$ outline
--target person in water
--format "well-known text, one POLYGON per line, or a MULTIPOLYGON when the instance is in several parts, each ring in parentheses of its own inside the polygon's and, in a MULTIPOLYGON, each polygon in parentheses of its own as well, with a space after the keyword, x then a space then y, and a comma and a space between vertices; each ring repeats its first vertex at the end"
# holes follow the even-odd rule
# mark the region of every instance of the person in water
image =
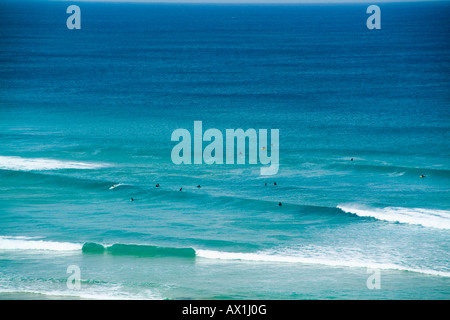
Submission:
POLYGON ((158 184, 156 184, 156 187, 160 187, 160 185, 158 184))
POLYGON ((275 182, 272 184, 275 186, 278 184, 275 182))
POLYGON ((197 188, 201 188, 200 184, 199 186, 198 184, 197 188))
POLYGON ((282 203, 280 201, 278 205, 281 206, 282 206, 282 203))
POLYGON ((182 187, 178 190, 181 191, 182 191, 182 187))
POLYGON ((419 176, 422 178, 427 177, 424 175, 419 176))

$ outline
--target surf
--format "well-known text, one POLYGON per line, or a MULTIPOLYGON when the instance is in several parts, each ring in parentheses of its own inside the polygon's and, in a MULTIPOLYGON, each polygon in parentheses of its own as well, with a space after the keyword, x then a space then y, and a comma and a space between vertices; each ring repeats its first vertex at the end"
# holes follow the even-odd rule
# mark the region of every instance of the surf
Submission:
POLYGON ((0 236, 0 250, 11 251, 32 251, 55 252, 76 252, 86 254, 107 254, 119 256, 157 257, 174 257, 195 258, 196 254, 194 248, 165 247, 143 244, 126 244, 118 243, 110 245, 105 245, 93 242, 80 243, 62 242, 43 240, 38 240, 34 237, 28 237, 0 236))
POLYGON ((81 243, 59 242, 43 240, 39 240, 35 237, 24 237, 0 236, 0 250, 5 251, 25 251, 35 253, 58 253, 63 252, 88 255, 100 255, 121 256, 125 257, 129 256, 141 258, 181 258, 191 260, 203 259, 214 260, 237 261, 260 263, 289 263, 311 265, 321 265, 329 267, 366 268, 412 272, 443 277, 450 277, 450 272, 439 270, 402 265, 393 263, 377 262, 360 260, 356 258, 352 259, 338 258, 334 259, 329 256, 334 253, 311 255, 304 255, 298 252, 270 252, 266 251, 246 252, 234 252, 188 247, 174 247, 158 246, 146 244, 129 244, 117 243, 108 245, 92 242, 81 243))
POLYGON ((379 164, 367 163, 357 164, 354 162, 337 162, 327 165, 327 168, 333 170, 333 169, 361 171, 366 172, 378 174, 387 174, 392 177, 398 177, 408 175, 406 176, 418 177, 422 174, 429 176, 444 178, 448 179, 450 176, 450 170, 444 168, 428 167, 427 166, 421 167, 401 166, 397 165, 385 164, 383 165, 379 164))
POLYGON ((320 265, 332 267, 365 268, 402 271, 419 273, 436 276, 446 277, 450 277, 450 272, 436 270, 415 268, 389 263, 381 263, 366 261, 339 259, 335 259, 320 257, 307 257, 291 255, 276 254, 261 252, 252 253, 230 252, 225 252, 210 250, 196 250, 197 257, 209 259, 236 261, 260 262, 279 263, 295 263, 311 265, 320 265))
POLYGON ((102 163, 85 162, 75 161, 61 160, 45 158, 26 158, 14 156, 0 156, 0 169, 4 170, 21 171, 46 171, 51 170, 74 169, 80 169, 84 170, 89 169, 95 169, 104 168, 110 165, 102 163))
POLYGON ((65 242, 59 242, 43 240, 37 240, 32 237, 18 237, 4 236, 0 236, 0 250, 33 250, 58 252, 69 251, 78 251, 82 249, 82 245, 81 244, 65 242))
POLYGON ((338 205, 337 208, 347 213, 353 214, 360 217, 371 217, 380 220, 399 223, 409 224, 448 230, 450 229, 450 211, 444 210, 427 209, 419 208, 388 207, 380 208, 372 208, 359 205, 338 205))

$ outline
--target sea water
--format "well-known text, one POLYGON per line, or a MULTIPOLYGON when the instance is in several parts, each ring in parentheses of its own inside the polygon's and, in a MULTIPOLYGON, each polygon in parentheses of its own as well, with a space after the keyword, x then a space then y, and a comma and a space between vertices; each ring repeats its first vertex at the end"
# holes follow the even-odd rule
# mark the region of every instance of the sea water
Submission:
POLYGON ((381 4, 381 29, 368 30, 366 5, 206 5, 81 3, 81 30, 66 29, 66 2, 1 2, 0 8, 0 299, 448 299, 450 291, 450 104, 450 36, 448 3, 381 4), (173 164, 171 135, 178 127, 193 131, 194 121, 202 121, 204 129, 279 129, 279 169, 276 175, 262 177, 259 164, 173 164), (72 276, 77 276, 79 287, 72 286, 72 276), (369 285, 375 275, 376 287, 369 285))

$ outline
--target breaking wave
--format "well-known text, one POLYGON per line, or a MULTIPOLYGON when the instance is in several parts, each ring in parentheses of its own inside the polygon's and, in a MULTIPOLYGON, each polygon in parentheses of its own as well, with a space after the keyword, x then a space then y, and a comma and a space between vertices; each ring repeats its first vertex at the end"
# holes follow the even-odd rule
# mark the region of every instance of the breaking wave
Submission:
POLYGON ((349 213, 362 217, 371 217, 380 220, 418 225, 426 227, 431 227, 441 229, 450 229, 450 211, 430 209, 394 207, 376 208, 362 207, 354 205, 339 205, 336 207, 343 211, 349 213))

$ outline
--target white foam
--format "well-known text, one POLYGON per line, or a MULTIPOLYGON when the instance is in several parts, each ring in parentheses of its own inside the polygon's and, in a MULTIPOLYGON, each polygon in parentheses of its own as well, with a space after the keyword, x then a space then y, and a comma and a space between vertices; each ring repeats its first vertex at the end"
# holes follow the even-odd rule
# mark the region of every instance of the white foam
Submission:
POLYGON ((95 169, 105 167, 109 165, 100 163, 94 163, 71 161, 60 160, 43 158, 26 158, 11 156, 0 156, 0 169, 7 170, 21 171, 44 170, 50 170, 73 169, 95 169))
POLYGON ((14 287, 0 288, 0 294, 30 294, 43 295, 51 297, 63 297, 69 299, 77 298, 78 299, 101 300, 163 300, 164 297, 150 290, 145 290, 135 293, 127 292, 121 287, 118 289, 112 286, 108 286, 101 288, 95 288, 89 287, 84 290, 83 283, 80 290, 62 290, 35 288, 16 288, 14 287))
POLYGON ((41 239, 44 237, 35 236, 31 237, 27 236, 0 236, 0 239, 9 239, 26 240, 30 240, 41 239))
POLYGON ((430 227, 442 229, 450 229, 450 211, 415 208, 389 207, 381 208, 367 208, 355 205, 339 205, 336 207, 345 212, 354 214, 363 217, 372 217, 381 220, 418 225, 421 225, 425 227, 430 227))
POLYGON ((118 184, 113 185, 108 189, 111 190, 117 188, 117 187, 125 185, 126 184, 122 184, 120 183, 118 184))
POLYGON ((23 237, 16 237, 0 236, 0 250, 33 250, 56 251, 77 251, 82 249, 82 244, 75 243, 61 242, 48 241, 40 240, 29 240, 23 237))
POLYGON ((224 252, 209 250, 196 250, 196 256, 209 259, 232 260, 267 262, 295 263, 318 265, 316 264, 334 267, 366 268, 378 269, 406 271, 445 277, 450 277, 450 272, 441 271, 426 269, 411 268, 389 263, 375 263, 348 259, 344 260, 325 258, 319 257, 317 258, 300 256, 263 253, 264 252, 254 253, 244 253, 224 252))
POLYGON ((404 173, 406 172, 395 172, 387 174, 389 177, 400 177, 406 174, 404 173))

